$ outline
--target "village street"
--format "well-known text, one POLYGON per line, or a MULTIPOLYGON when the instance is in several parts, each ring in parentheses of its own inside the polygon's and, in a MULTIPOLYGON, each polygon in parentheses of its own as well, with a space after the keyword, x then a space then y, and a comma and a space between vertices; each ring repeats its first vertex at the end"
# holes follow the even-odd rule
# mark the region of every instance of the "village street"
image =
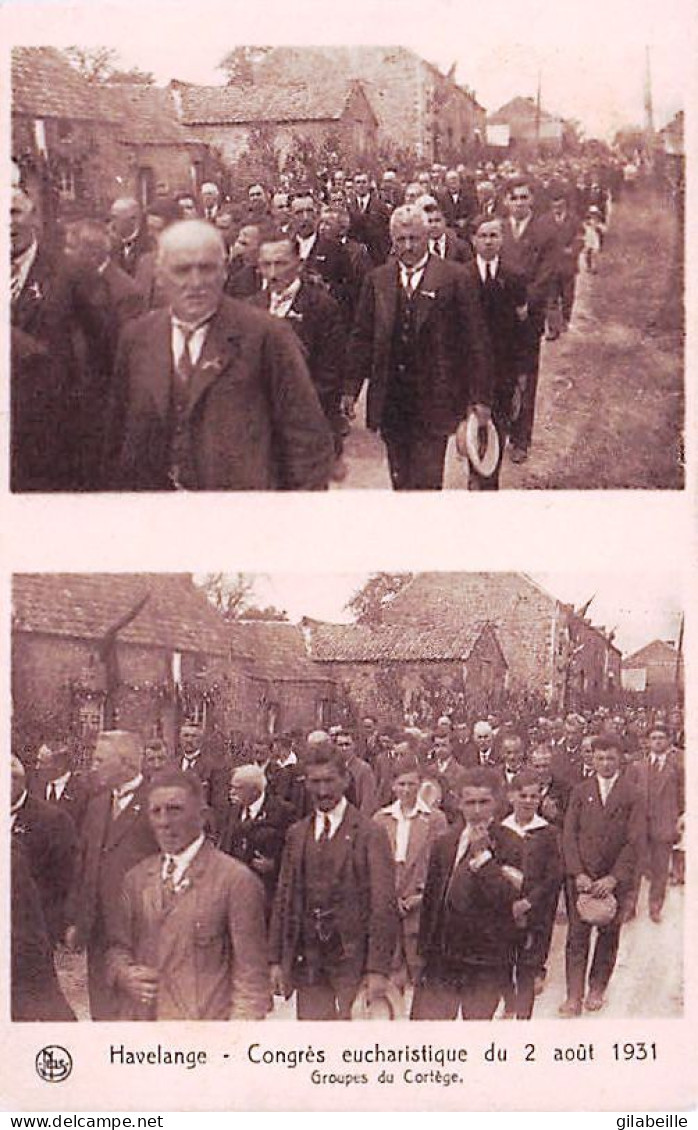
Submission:
MULTIPOLYGON (((570 331, 554 342, 543 342, 534 437, 528 462, 516 466, 505 456, 500 483, 502 489, 570 489, 675 488, 681 486, 681 456, 674 441, 682 421, 682 337, 667 319, 665 304, 671 301, 671 275, 675 252, 675 219, 669 206, 657 198, 624 197, 615 209, 597 274, 590 274, 582 267, 578 276, 576 305, 570 331), (647 419, 652 418, 652 441, 647 443, 647 419)), ((364 404, 362 399, 352 431, 344 446, 348 477, 340 484, 343 489, 389 488, 389 475, 381 439, 363 428, 364 404)), ((468 481, 453 440, 449 442, 444 483, 445 489, 464 489, 468 481)))

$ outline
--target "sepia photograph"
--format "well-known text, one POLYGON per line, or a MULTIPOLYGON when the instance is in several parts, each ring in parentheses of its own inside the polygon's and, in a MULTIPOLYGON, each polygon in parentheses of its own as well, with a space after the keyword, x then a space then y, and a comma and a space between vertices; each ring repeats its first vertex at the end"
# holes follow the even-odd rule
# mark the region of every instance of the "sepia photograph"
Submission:
POLYGON ((464 573, 220 574, 16 574, 12 594, 12 1016, 15 1021, 318 1020, 490 1020, 678 1018, 683 1012, 684 815, 683 611, 680 591, 672 575, 464 573))
POLYGON ((603 34, 609 10, 577 1, 566 6, 567 36, 537 19, 525 47, 502 11, 481 11, 475 24, 449 9, 450 29, 405 26, 407 42, 380 46, 240 45, 214 20, 194 44, 175 13, 173 36, 164 41, 148 27, 137 44, 127 28, 102 45, 17 45, 11 52, 11 488, 14 492, 527 489, 678 489, 683 486, 684 58, 680 2, 673 22, 656 1, 622 17, 623 37, 603 34))

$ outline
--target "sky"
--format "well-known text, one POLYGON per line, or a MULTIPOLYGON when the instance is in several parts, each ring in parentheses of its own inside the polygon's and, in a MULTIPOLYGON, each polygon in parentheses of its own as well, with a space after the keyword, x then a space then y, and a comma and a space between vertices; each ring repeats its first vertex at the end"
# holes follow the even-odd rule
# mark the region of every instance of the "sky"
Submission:
POLYGON ((105 44, 117 50, 125 64, 153 72, 160 83, 175 77, 186 81, 217 84, 223 80, 215 66, 230 48, 245 44, 398 44, 409 47, 447 71, 456 62, 456 79, 474 89, 481 103, 491 112, 515 95, 535 96, 540 73, 542 104, 552 111, 581 121, 588 136, 610 136, 622 125, 642 123, 645 49, 650 46, 656 127, 664 125, 685 102, 691 61, 695 56, 695 4, 688 0, 563 0, 554 6, 547 0, 505 0, 483 4, 449 0, 353 0, 349 8, 318 0, 296 0, 290 4, 272 0, 256 5, 169 2, 166 7, 155 0, 146 6, 127 0, 118 5, 94 3, 90 8, 48 2, 41 5, 5 0, 4 17, 12 19, 11 37, 14 43, 68 45, 105 44))
MULTIPOLYGON (((629 654, 656 638, 676 641, 680 622, 682 602, 679 578, 669 572, 661 574, 572 573, 532 574, 533 579, 550 593, 578 608, 593 596, 588 615, 595 624, 617 629, 616 642, 624 654, 629 654)), ((255 591, 259 606, 272 605, 287 612, 294 622, 304 615, 319 619, 339 622, 351 619, 343 605, 364 582, 369 574, 256 574, 255 591)))

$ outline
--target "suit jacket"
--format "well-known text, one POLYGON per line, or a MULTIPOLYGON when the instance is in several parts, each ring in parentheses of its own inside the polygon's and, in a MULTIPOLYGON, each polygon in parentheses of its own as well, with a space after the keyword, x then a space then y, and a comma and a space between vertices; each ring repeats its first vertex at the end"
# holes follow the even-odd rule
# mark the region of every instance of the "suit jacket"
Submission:
POLYGON ((625 777, 620 776, 611 790, 605 806, 601 803, 598 781, 595 777, 581 782, 573 788, 565 819, 563 834, 563 845, 566 873, 574 878, 583 873, 595 880, 610 874, 616 878, 618 890, 626 890, 632 885, 644 834, 644 824, 641 801, 634 784, 625 777))
POLYGON ((557 237, 558 251, 558 273, 561 280, 573 277, 578 272, 578 262, 583 244, 582 224, 579 216, 573 212, 568 211, 563 220, 558 222, 552 215, 550 219, 550 224, 557 237))
MULTIPOLYGON (((458 266, 429 255, 419 289, 412 300, 416 305, 415 351, 413 371, 418 391, 418 410, 426 431, 446 436, 454 431, 472 402, 491 404, 492 373, 488 339, 478 295, 458 266)), ((391 371, 392 340, 398 304, 399 268, 397 262, 390 262, 370 273, 365 281, 348 350, 349 375, 347 386, 351 395, 358 396, 364 381, 368 381, 367 426, 372 430, 380 429, 386 402, 391 371)))
MULTIPOLYGON (((187 410, 180 424, 190 441, 198 489, 210 490, 323 489, 327 484, 333 453, 332 439, 295 336, 275 319, 240 302, 224 297, 212 321, 191 383, 187 410)), ((156 310, 125 327, 119 345, 108 433, 105 488, 132 490, 170 490, 170 450, 174 429, 171 407, 173 368, 170 315, 167 310, 156 310)))
POLYGON ((643 805, 647 823, 648 839, 670 844, 677 840, 677 822, 685 807, 684 767, 681 760, 677 755, 669 753, 662 771, 652 770, 649 758, 632 764, 627 771, 627 777, 637 789, 643 805))
POLYGON ((49 781, 45 774, 37 773, 32 777, 29 786, 30 795, 42 802, 47 803, 53 810, 64 813, 70 817, 78 834, 90 795, 89 785, 83 776, 78 773, 71 772, 69 779, 59 797, 56 801, 47 801, 46 794, 49 781))
MULTIPOLYGON (((447 832, 448 827, 446 818, 442 812, 435 810, 427 814, 419 812, 412 818, 405 862, 396 866, 396 892, 398 900, 410 899, 415 901, 415 906, 402 918, 403 932, 414 936, 418 934, 421 903, 425 884, 430 851, 436 839, 447 832)), ((397 837, 397 821, 388 808, 384 808, 375 814, 374 821, 387 832, 393 857, 395 856, 397 837)))
POLYGON ((512 904, 519 897, 515 887, 502 871, 502 861, 498 856, 498 842, 492 828, 491 832, 492 858, 476 871, 470 871, 466 859, 456 874, 454 867, 461 829, 449 832, 437 839, 431 851, 426 879, 419 933, 419 951, 424 959, 426 976, 438 978, 457 967, 480 966, 502 966, 508 964, 515 937, 512 904))
POLYGON ((273 869, 267 873, 255 872, 264 886, 267 899, 267 906, 270 907, 275 892, 283 849, 288 828, 295 822, 295 812, 291 805, 273 794, 267 791, 261 808, 254 820, 241 821, 242 809, 239 804, 230 804, 221 824, 219 843, 220 850, 252 868, 253 857, 258 854, 273 862, 273 869))
POLYGON ((354 268, 351 256, 345 245, 335 239, 318 235, 309 255, 302 263, 302 272, 310 279, 322 280, 330 294, 338 304, 348 326, 351 316, 356 297, 356 286, 354 268))
POLYGON ((509 218, 505 219, 503 226, 503 242, 501 256, 503 264, 526 280, 530 325, 539 333, 543 332, 547 304, 556 295, 559 256, 558 238, 548 215, 531 218, 519 240, 514 239, 509 218))
MULTIPOLYGON (((368 973, 389 974, 397 938, 398 928, 394 865, 386 832, 349 804, 343 820, 335 835, 341 838, 342 857, 338 866, 334 897, 335 920, 344 954, 357 979, 368 973)), ((303 961, 302 936, 304 905, 304 855, 307 838, 314 834, 315 814, 311 815, 294 824, 289 831, 283 855, 270 929, 270 962, 281 965, 289 982, 303 961)))
POLYGON ((143 223, 137 231, 130 253, 125 254, 123 242, 115 234, 111 255, 112 261, 120 268, 133 278, 136 273, 138 263, 142 256, 154 250, 155 242, 143 223))
POLYGON ((88 804, 82 825, 77 864, 66 910, 67 922, 77 927, 79 942, 101 949, 106 943, 106 922, 119 896, 126 874, 138 861, 158 850, 148 819, 146 805, 146 787, 143 783, 135 792, 130 803, 116 818, 112 818, 112 799, 110 790, 102 791, 94 796, 88 804))
POLYGON ((385 263, 391 246, 391 240, 389 227, 390 212, 375 192, 370 192, 366 212, 360 209, 355 198, 349 201, 348 207, 350 218, 349 236, 365 244, 373 262, 377 266, 385 263))
POLYGON ((471 245, 457 236, 453 230, 447 228, 445 235, 446 238, 445 257, 447 261, 465 264, 472 262, 473 258, 473 253, 471 245))
POLYGON ((50 1021, 57 1022, 74 1021, 75 1017, 60 989, 54 964, 52 941, 48 933, 38 887, 32 876, 30 864, 18 836, 14 837, 11 846, 11 1017, 13 1021, 50 1021))
MULTIPOLYGON (((220 756, 206 749, 202 749, 189 771, 196 773, 203 785, 204 797, 210 813, 210 831, 217 836, 227 815, 229 804, 228 798, 230 778, 230 769, 220 756)), ((180 755, 176 765, 181 768, 182 760, 180 755)))
POLYGON ((162 857, 158 854, 145 859, 127 873, 116 913, 109 929, 108 976, 118 991, 120 974, 131 964, 145 964, 158 970, 158 993, 155 1008, 147 1011, 121 991, 122 1019, 177 1020, 263 1020, 270 1004, 262 885, 249 869, 205 842, 186 871, 183 888, 168 901, 161 876, 162 857))
MULTIPOLYGON (((344 364, 346 345, 345 327, 338 304, 323 287, 315 283, 309 277, 303 279, 291 307, 284 320, 296 335, 302 346, 304 357, 321 405, 329 424, 335 421, 338 414, 343 386, 344 364)), ((259 295, 259 301, 266 310, 268 303, 268 294, 259 295)))
POLYGON ((477 260, 472 258, 465 268, 467 275, 480 298, 492 353, 494 378, 493 405, 497 416, 509 417, 516 380, 519 374, 524 372, 528 333, 526 325, 517 314, 517 310, 526 305, 526 282, 523 276, 515 272, 500 261, 493 286, 482 283, 477 260))
POLYGON ((65 260, 46 251, 41 244, 18 299, 11 303, 11 488, 16 491, 49 491, 74 489, 76 448, 74 430, 75 412, 78 406, 74 384, 75 356, 72 332, 74 321, 72 288, 65 260))
POLYGON ((559 832, 552 824, 545 823, 522 836, 500 823, 494 833, 497 843, 497 856, 501 862, 509 864, 523 873, 523 884, 518 897, 527 899, 532 905, 526 920, 528 929, 539 930, 544 927, 553 901, 558 895, 563 877, 563 863, 559 832))
POLYGON ((54 946, 64 937, 66 926, 66 900, 71 887, 76 862, 77 838, 74 825, 69 816, 30 794, 16 815, 12 827, 12 839, 22 845, 33 879, 37 886, 49 939, 54 946))
POLYGON ((248 299, 259 295, 262 285, 261 275, 256 267, 251 265, 239 263, 231 267, 225 285, 225 293, 230 297, 240 299, 248 299))
POLYGON ((455 200, 450 191, 446 190, 437 193, 437 201, 448 226, 460 231, 465 229, 468 220, 476 215, 478 210, 477 199, 477 194, 471 184, 461 188, 455 200))

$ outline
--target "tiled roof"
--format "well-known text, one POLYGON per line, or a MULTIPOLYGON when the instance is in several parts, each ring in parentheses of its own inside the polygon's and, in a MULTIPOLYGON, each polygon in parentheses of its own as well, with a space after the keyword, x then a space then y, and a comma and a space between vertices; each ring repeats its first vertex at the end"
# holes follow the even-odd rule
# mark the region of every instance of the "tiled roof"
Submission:
POLYGON ((181 97, 181 118, 185 125, 259 122, 306 121, 340 119, 345 109, 351 85, 343 78, 333 83, 282 85, 208 87, 176 84, 181 97))
POLYGON ((541 107, 538 112, 535 98, 518 96, 513 99, 488 116, 488 121, 493 123, 509 121, 513 117, 529 117, 533 119, 540 113, 540 121, 561 121, 560 116, 551 113, 541 107))
POLYGON ((229 651, 227 627, 203 594, 185 574, 16 574, 13 579, 13 630, 85 639, 100 639, 148 593, 149 598, 134 620, 117 634, 120 641, 175 650, 226 656, 229 651))
POLYGON ((236 622, 229 627, 229 636, 233 658, 252 660, 251 673, 272 679, 325 679, 325 675, 308 656, 303 631, 299 625, 280 621, 263 621, 252 620, 236 622))
POLYGON ((643 667, 648 664, 657 663, 676 663, 678 656, 678 652, 674 644, 660 640, 655 640, 624 659, 623 668, 630 668, 643 667))
POLYGON ((102 103, 107 111, 120 119, 119 140, 133 144, 151 144, 155 145, 170 144, 197 144, 196 140, 191 131, 182 125, 178 118, 171 90, 144 84, 125 84, 117 83, 104 85, 99 91, 102 103))
POLYGON ((382 610, 382 623, 415 628, 453 631, 454 625, 479 621, 498 621, 511 615, 530 602, 534 602, 536 607, 548 604, 551 615, 558 601, 530 578, 520 573, 459 573, 440 572, 417 574, 382 610))
POLYGON ((373 662, 413 662, 446 660, 450 661, 467 660, 484 627, 483 622, 471 623, 467 627, 457 626, 421 630, 396 626, 371 628, 363 625, 322 624, 310 623, 310 651, 315 660, 352 663, 373 662))
POLYGON ((12 50, 12 65, 11 72, 13 112, 38 117, 87 120, 114 120, 119 116, 115 111, 102 104, 99 87, 88 83, 55 47, 19 47, 12 50))

